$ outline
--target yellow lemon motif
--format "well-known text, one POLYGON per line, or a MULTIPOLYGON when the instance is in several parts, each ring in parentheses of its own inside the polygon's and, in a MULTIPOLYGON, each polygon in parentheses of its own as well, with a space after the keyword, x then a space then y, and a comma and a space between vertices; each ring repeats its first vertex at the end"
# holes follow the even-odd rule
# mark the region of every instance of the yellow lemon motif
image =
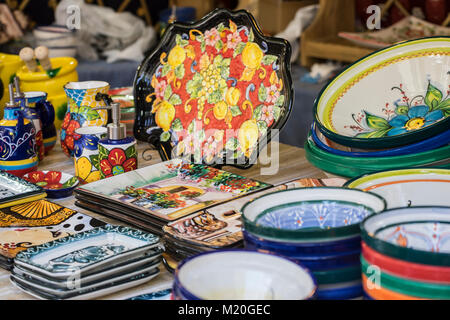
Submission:
POLYGON ((221 102, 216 103, 213 109, 213 111, 214 115, 217 120, 223 120, 225 117, 227 113, 228 109, 228 104, 223 101, 219 101, 221 102))
POLYGON ((87 180, 86 179, 89 175, 90 174, 92 169, 92 165, 88 158, 86 157, 80 157, 76 162, 76 167, 75 165, 76 172, 76 176, 77 176, 83 180, 87 180))
POLYGON ((171 50, 168 57, 168 64, 174 68, 183 63, 186 57, 186 53, 184 49, 181 47, 177 45, 171 50))
POLYGON ((99 171, 94 171, 89 174, 89 176, 84 180, 88 183, 100 180, 101 176, 101 172, 99 171))
POLYGON ((173 105, 166 101, 163 101, 158 108, 155 117, 156 124, 160 127, 166 132, 170 129, 172 122, 175 116, 175 109, 173 105))
POLYGON ((257 69, 261 64, 262 59, 264 55, 262 51, 258 45, 256 43, 252 42, 248 42, 245 47, 242 53, 242 61, 245 66, 251 69, 257 69))
POLYGON ((239 89, 238 89, 234 87, 231 87, 227 90, 225 98, 227 103, 232 106, 238 105, 237 104, 240 98, 241 93, 240 93, 239 89))
POLYGON ((258 139, 258 127, 256 121, 257 120, 246 120, 241 126, 238 133, 238 139, 242 150, 246 156, 248 156, 248 152, 256 143, 258 139))

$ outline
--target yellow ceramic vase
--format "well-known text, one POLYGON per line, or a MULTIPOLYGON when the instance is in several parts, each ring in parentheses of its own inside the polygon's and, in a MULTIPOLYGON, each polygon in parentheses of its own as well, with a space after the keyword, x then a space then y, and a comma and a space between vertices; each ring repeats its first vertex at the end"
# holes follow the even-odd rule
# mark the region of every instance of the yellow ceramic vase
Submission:
POLYGON ((9 94, 8 85, 16 73, 24 64, 18 55, 13 55, 2 53, 0 53, 0 82, 1 80, 0 89, 0 118, 4 117, 3 116, 3 110, 4 106, 9 99, 9 94))
POLYGON ((16 72, 21 81, 21 87, 22 91, 43 91, 48 93, 48 100, 52 103, 55 109, 55 126, 57 130, 59 130, 67 110, 67 97, 64 90, 64 85, 69 82, 74 82, 78 81, 78 75, 76 68, 78 64, 77 60, 71 57, 56 57, 51 59, 52 69, 50 72, 46 72, 39 65, 39 71, 35 72, 30 72, 24 65, 16 72))

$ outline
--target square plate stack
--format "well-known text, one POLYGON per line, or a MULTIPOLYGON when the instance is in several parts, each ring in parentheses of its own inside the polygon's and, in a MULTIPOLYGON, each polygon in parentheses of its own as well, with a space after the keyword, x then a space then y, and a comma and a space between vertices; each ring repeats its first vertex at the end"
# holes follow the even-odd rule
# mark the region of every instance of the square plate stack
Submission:
POLYGON ((157 236, 134 229, 120 226, 105 225, 105 226, 33 247, 18 254, 14 261, 14 267, 11 273, 11 282, 27 293, 37 298, 57 300, 70 299, 90 299, 102 296, 145 283, 158 275, 162 251, 162 246, 157 236))
POLYGON ((450 168, 450 94, 448 89, 450 84, 450 74, 446 66, 450 65, 450 37, 441 36, 408 41, 386 48, 359 60, 336 76, 322 91, 316 100, 314 108, 314 125, 305 144, 306 157, 315 166, 334 175, 352 178, 372 172, 414 167, 429 167, 450 168))

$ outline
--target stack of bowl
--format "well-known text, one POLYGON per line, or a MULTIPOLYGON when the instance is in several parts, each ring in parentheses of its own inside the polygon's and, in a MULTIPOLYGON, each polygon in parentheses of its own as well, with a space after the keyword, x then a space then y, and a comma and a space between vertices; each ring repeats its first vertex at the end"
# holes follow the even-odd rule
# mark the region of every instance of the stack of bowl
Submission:
POLYGON ((450 83, 450 74, 445 66, 450 65, 450 37, 435 37, 404 42, 378 51, 356 62, 344 70, 326 85, 315 102, 314 113, 314 123, 305 145, 306 157, 314 165, 331 174, 352 178, 366 173, 408 167, 437 167, 450 168, 450 95, 448 90, 450 83))
POLYGON ((393 209, 368 217, 361 225, 363 243, 361 259, 363 283, 366 298, 376 300, 391 300, 450 299, 450 243, 449 239, 450 229, 450 207, 416 207, 393 209))
POLYGON ((48 26, 42 26, 36 27, 33 31, 34 39, 35 37, 36 46, 46 46, 49 50, 49 57, 75 57, 77 50, 77 43, 76 32, 73 30, 69 30, 67 27, 58 25, 52 25, 48 26))
POLYGON ((314 278, 306 269, 287 259, 274 255, 242 250, 226 250, 203 253, 185 260, 176 268, 172 292, 174 300, 308 300, 314 298, 316 290, 316 284, 314 278))
POLYGON ((246 204, 242 209, 242 217, 244 225, 244 241, 246 249, 276 254, 283 256, 311 270, 318 283, 317 294, 318 299, 355 299, 363 297, 360 269, 361 239, 359 223, 369 215, 383 211, 386 206, 385 200, 378 195, 368 192, 344 188, 322 187, 286 190, 264 195, 246 204))

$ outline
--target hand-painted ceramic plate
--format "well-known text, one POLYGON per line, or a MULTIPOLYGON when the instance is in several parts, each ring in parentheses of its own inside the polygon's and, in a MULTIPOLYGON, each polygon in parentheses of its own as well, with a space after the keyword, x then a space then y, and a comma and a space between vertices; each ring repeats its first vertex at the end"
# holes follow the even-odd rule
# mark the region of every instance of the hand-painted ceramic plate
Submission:
POLYGON ((450 142, 450 130, 447 130, 442 133, 419 142, 399 147, 380 150, 370 149, 371 150, 353 148, 341 145, 327 138, 318 130, 316 125, 314 123, 310 133, 310 134, 315 144, 320 148, 327 152, 341 156, 354 157, 381 157, 405 155, 418 153, 418 151, 423 152, 439 148, 440 147, 448 145, 450 142))
POLYGON ((22 199, 33 197, 40 195, 40 197, 45 197, 45 191, 40 187, 23 179, 4 171, 0 171, 0 208, 12 205, 19 200, 22 199))
POLYGON ((169 25, 158 47, 143 61, 136 74, 134 85, 136 116, 134 131, 136 137, 157 147, 163 160, 179 157, 184 157, 208 164, 223 164, 224 160, 238 167, 248 168, 258 156, 258 147, 262 148, 271 139, 272 129, 281 129, 287 120, 293 104, 293 91, 290 73, 290 61, 291 49, 289 44, 285 39, 267 37, 263 35, 254 18, 244 10, 233 12, 222 9, 216 9, 198 22, 191 24, 174 23, 169 25))
POLYGON ((250 233, 264 238, 314 242, 318 240, 325 240, 329 241, 335 238, 356 236, 359 232, 359 223, 369 215, 383 211, 386 206, 385 200, 374 193, 360 191, 354 194, 355 189, 324 187, 316 188, 308 188, 294 189, 276 192, 259 197, 245 205, 242 209, 242 217, 245 229, 250 233))
POLYGON ((427 265, 444 266, 450 266, 450 207, 414 207, 412 208, 401 208, 388 210, 378 214, 367 218, 361 223, 362 238, 367 245, 376 251, 388 256, 398 259, 427 265))
POLYGON ((435 37, 406 42, 378 51, 358 61, 340 73, 323 89, 315 103, 314 117, 320 131, 329 138, 343 145, 368 149, 389 148, 416 142, 429 138, 448 129, 450 125, 450 97, 449 93, 450 75, 448 68, 450 64, 450 37, 435 37))
POLYGON ((450 170, 442 169, 430 169, 424 168, 422 169, 407 169, 387 171, 366 175, 347 182, 345 186, 351 188, 356 188, 365 191, 370 191, 376 193, 384 198, 387 202, 388 208, 392 208, 410 206, 450 206, 450 198, 442 195, 450 195, 450 170))
POLYGON ((74 271, 78 272, 83 276, 93 273, 99 269, 121 264, 125 261, 140 256, 145 255, 146 252, 159 246, 159 238, 152 234, 142 232, 138 230, 125 227, 107 225, 107 226, 80 233, 37 246, 31 248, 18 254, 15 259, 15 263, 19 265, 53 279, 66 279, 73 275, 74 271))
POLYGON ((450 151, 450 145, 445 146, 437 149, 413 154, 399 156, 383 157, 362 158, 348 157, 338 155, 327 152, 316 146, 313 140, 309 137, 304 146, 306 159, 315 166, 327 172, 340 176, 354 178, 366 174, 381 171, 405 168, 406 167, 441 167, 445 169, 450 169, 450 160, 448 155, 450 151))
POLYGON ((287 259, 273 255, 241 250, 228 250, 201 254, 189 259, 184 260, 177 268, 175 275, 175 285, 184 298, 195 300, 201 299, 206 300, 305 300, 313 297, 316 290, 315 280, 309 272, 297 264, 287 259))
POLYGON ((58 199, 67 197, 72 195, 73 190, 78 186, 79 182, 78 178, 72 175, 65 173, 57 171, 34 171, 24 175, 23 178, 28 181, 41 187, 46 191, 48 198, 58 199))

